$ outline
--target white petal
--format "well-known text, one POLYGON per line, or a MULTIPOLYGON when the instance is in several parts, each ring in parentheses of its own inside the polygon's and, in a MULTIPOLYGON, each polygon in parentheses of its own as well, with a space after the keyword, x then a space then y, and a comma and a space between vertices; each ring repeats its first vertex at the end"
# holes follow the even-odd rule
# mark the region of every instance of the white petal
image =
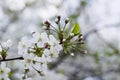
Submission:
POLYGON ((11 40, 7 40, 6 44, 7 44, 8 47, 11 47, 12 45, 12 41, 11 40))
POLYGON ((49 56, 50 54, 50 50, 46 49, 43 51, 43 52, 45 56, 49 56))
POLYGON ((7 77, 9 76, 7 74, 3 76, 4 80, 11 80, 7 77))
POLYGON ((59 44, 59 41, 57 40, 56 39, 53 35, 49 35, 49 40, 50 38, 49 44, 52 45, 59 44))
POLYGON ((34 34, 33 32, 33 38, 38 38, 36 39, 40 38, 40 33, 39 32, 35 32, 34 34))
POLYGON ((5 42, 3 42, 2 45, 5 49, 7 47, 7 43, 5 42))
POLYGON ((42 34, 41 32, 41 40, 44 42, 42 43, 47 43, 49 41, 47 33, 43 32, 42 34))
POLYGON ((8 68, 6 68, 4 69, 5 73, 9 73, 10 71, 10 69, 8 68))
POLYGON ((55 55, 52 57, 58 57, 59 52, 52 46, 50 48, 51 53, 55 55))
POLYGON ((21 40, 24 45, 28 47, 32 45, 31 41, 26 37, 23 37, 22 40, 21 40))
POLYGON ((38 42, 37 45, 38 47, 43 48, 44 47, 44 43, 42 42, 38 42))
POLYGON ((55 48, 58 50, 56 51, 60 51, 64 48, 60 45, 59 44, 55 45, 55 48))
POLYGON ((6 64, 7 63, 3 62, 1 64, 1 69, 5 70, 4 69, 6 68, 6 64))

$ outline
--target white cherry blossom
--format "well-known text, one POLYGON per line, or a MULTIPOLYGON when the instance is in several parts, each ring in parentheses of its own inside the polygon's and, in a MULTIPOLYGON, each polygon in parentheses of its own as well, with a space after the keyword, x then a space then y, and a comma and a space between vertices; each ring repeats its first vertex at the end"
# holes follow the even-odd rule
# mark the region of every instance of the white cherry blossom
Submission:
POLYGON ((40 33, 38 32, 33 32, 32 38, 33 37, 31 40, 31 42, 36 43, 37 43, 40 38, 40 33))
POLYGON ((41 41, 37 43, 37 46, 41 48, 43 48, 45 43, 44 43, 41 41))
POLYGON ((2 43, 2 45, 4 48, 8 48, 12 46, 12 41, 11 40, 7 40, 7 41, 2 43))
POLYGON ((0 65, 0 80, 2 79, 6 80, 10 80, 8 77, 8 72, 9 74, 10 70, 7 66, 6 68, 6 63, 4 62, 3 61, 0 65))
POLYGON ((59 41, 57 40, 56 39, 53 35, 49 35, 49 40, 50 38, 49 43, 50 45, 54 45, 59 44, 59 41))
POLYGON ((32 44, 30 40, 28 38, 24 37, 23 37, 21 41, 19 42, 18 47, 18 54, 20 55, 24 55, 22 54, 27 53, 29 47, 33 45, 32 44))
POLYGON ((26 53, 24 54, 23 55, 24 60, 25 64, 25 67, 29 69, 30 68, 34 65, 33 60, 34 62, 35 55, 26 53))
POLYGON ((23 37, 21 41, 19 43, 18 50, 18 54, 23 56, 24 61, 25 65, 25 68, 29 69, 33 68, 34 70, 34 68, 38 70, 43 72, 44 74, 44 72, 47 68, 47 64, 50 62, 51 62, 56 58, 57 58, 60 52, 63 48, 62 49, 62 45, 60 45, 58 40, 52 35, 48 35, 48 34, 44 32, 40 34, 39 32, 34 32, 31 38, 32 39, 29 39, 25 37, 23 37))
POLYGON ((23 55, 26 51, 27 53, 27 49, 28 49, 25 44, 21 41, 20 43, 19 41, 18 48, 18 54, 21 55, 23 55))
POLYGON ((12 45, 12 41, 11 40, 7 40, 6 45, 7 43, 7 47, 11 47, 12 45))
POLYGON ((49 39, 47 33, 43 32, 44 33, 41 33, 40 37, 43 43, 48 43, 49 41, 49 39))

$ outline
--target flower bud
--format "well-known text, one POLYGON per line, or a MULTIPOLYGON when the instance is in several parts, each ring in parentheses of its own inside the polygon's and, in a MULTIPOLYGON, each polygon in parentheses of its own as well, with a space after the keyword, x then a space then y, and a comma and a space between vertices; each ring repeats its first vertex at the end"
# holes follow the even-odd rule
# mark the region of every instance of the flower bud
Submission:
POLYGON ((58 18, 56 18, 55 21, 56 24, 60 23, 59 22, 58 18))
POLYGON ((69 18, 68 17, 65 21, 65 25, 66 24, 69 22, 69 18))
POLYGON ((45 25, 47 30, 50 28, 50 23, 47 21, 45 21, 44 24, 45 25))
POLYGON ((85 54, 87 54, 87 51, 85 50, 81 50, 80 53, 85 54))
POLYGON ((72 53, 69 55, 73 56, 76 54, 72 53))
POLYGON ((70 36, 74 36, 74 33, 70 33, 70 36))
POLYGON ((61 17, 62 16, 57 16, 58 21, 60 21, 61 17))
POLYGON ((60 22, 61 18, 61 16, 57 16, 56 20, 55 18, 55 23, 58 24, 60 22))
POLYGON ((63 41, 64 42, 67 40, 64 38, 63 41))
POLYGON ((84 41, 82 40, 81 39, 80 44, 84 44, 84 41))
POLYGON ((81 34, 80 33, 78 37, 79 37, 79 38, 84 36, 81 34))

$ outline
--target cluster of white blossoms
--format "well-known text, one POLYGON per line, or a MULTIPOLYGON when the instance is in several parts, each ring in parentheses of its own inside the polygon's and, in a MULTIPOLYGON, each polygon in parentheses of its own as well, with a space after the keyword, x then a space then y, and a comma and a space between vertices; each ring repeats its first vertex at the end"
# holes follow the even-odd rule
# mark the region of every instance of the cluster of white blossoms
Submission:
POLYGON ((7 55, 7 52, 12 45, 12 41, 10 40, 5 41, 7 42, 0 43, 0 60, 5 59, 7 55))
POLYGON ((43 73, 46 68, 47 70, 47 64, 52 61, 59 56, 60 51, 63 49, 62 46, 63 45, 60 45, 58 40, 52 35, 48 35, 48 34, 44 32, 42 33, 37 32, 33 32, 32 34, 32 38, 28 38, 24 37, 22 39, 19 43, 18 48, 18 54, 22 56, 24 60, 25 64, 25 68, 26 70, 29 69, 33 68, 34 69, 40 73, 43 73))
POLYGON ((10 69, 6 67, 6 63, 4 62, 3 61, 0 65, 0 80, 10 80, 8 76, 8 74, 10 71, 10 69))
MULTIPOLYGON (((0 43, 0 60, 4 60, 3 61, 5 60, 7 56, 7 52, 12 45, 12 41, 10 40, 5 41, 7 42, 0 43)), ((10 70, 7 66, 6 68, 6 63, 4 62, 0 62, 0 80, 10 80, 8 76, 8 74, 10 71, 10 70)))

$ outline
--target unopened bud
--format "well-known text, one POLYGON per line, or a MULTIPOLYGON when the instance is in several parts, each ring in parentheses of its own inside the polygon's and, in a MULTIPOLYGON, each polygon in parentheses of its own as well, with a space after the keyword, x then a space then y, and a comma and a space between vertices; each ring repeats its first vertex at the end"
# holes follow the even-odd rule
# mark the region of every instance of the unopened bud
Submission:
POLYGON ((48 30, 50 29, 50 27, 44 26, 43 25, 43 29, 48 30))
POLYGON ((80 44, 84 44, 84 41, 82 40, 81 39, 80 44))
POLYGON ((81 35, 80 33, 79 36, 80 38, 82 36, 83 37, 82 33, 81 35))
POLYGON ((80 41, 78 42, 80 42, 84 39, 80 38, 76 40, 80 41))
POLYGON ((44 23, 47 29, 51 28, 50 27, 50 22, 46 21, 44 23))
POLYGON ((46 20, 44 23, 45 25, 49 25, 50 24, 49 21, 46 20))
POLYGON ((88 51, 84 50, 79 51, 83 54, 87 54, 87 52, 88 51))
POLYGON ((69 22, 69 18, 68 17, 65 21, 65 25, 66 24, 69 22))
POLYGON ((63 33, 63 28, 61 30, 63 33))
POLYGON ((58 22, 58 18, 57 19, 56 17, 55 22, 57 25, 59 21, 58 22))
POLYGON ((69 54, 72 56, 74 56, 74 53, 69 54))
POLYGON ((74 36, 74 33, 70 33, 70 36, 74 36))
POLYGON ((65 40, 67 39, 63 39, 63 42, 67 41, 65 40))
POLYGON ((44 76, 45 75, 43 71, 36 71, 38 72, 40 76, 44 76))
POLYGON ((58 20, 59 22, 61 18, 61 16, 57 16, 58 20))
POLYGON ((55 18, 55 23, 58 24, 60 22, 61 18, 61 16, 57 16, 56 20, 55 18))

